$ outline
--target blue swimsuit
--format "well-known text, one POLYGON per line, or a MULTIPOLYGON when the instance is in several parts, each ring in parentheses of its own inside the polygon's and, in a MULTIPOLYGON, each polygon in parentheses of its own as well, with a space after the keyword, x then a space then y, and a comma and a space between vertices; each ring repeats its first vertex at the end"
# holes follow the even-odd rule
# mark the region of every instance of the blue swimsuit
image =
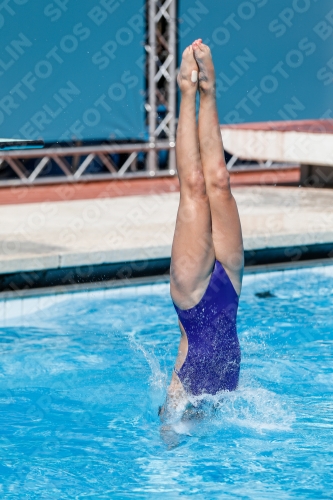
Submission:
POLYGON ((220 262, 216 261, 208 286, 203 297, 197 305, 184 311, 174 304, 180 322, 184 329, 188 339, 188 352, 184 363, 179 371, 175 370, 187 394, 198 395, 205 393, 214 394, 222 390, 234 391, 237 387, 239 376, 241 356, 236 327, 236 318, 238 306, 238 296, 229 278, 220 262))

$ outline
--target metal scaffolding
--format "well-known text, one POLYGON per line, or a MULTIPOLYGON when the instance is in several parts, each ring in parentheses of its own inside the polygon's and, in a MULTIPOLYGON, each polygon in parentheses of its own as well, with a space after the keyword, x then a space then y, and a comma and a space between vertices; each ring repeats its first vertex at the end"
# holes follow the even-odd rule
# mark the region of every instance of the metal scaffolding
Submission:
POLYGON ((39 149, 0 151, 0 186, 46 184, 58 182, 79 182, 91 180, 102 180, 129 177, 149 177, 157 175, 176 175, 175 156, 176 109, 176 40, 177 18, 176 0, 147 0, 146 6, 148 31, 145 47, 147 58, 147 83, 146 106, 149 137, 148 143, 135 143, 131 142, 119 144, 90 146, 52 147, 39 149), (167 158, 166 163, 161 170, 159 163, 158 153, 163 151, 167 158), (57 175, 45 175, 50 166, 56 167, 57 175), (8 172, 15 175, 6 176, 8 172), (100 173, 101 168, 104 172, 100 173))
POLYGON ((175 173, 175 156, 174 152, 175 140, 176 91, 176 29, 177 25, 176 14, 176 0, 166 0, 163 2, 159 0, 149 0, 149 15, 148 19, 149 31, 149 37, 148 44, 146 48, 149 54, 149 69, 148 86, 149 96, 147 108, 149 119, 149 142, 151 150, 148 156, 148 168, 150 173, 154 172, 156 168, 156 153, 154 145, 158 137, 162 134, 167 138, 170 148, 168 162, 168 168, 171 173, 175 173), (158 112, 161 108, 165 109, 164 117, 158 121, 158 112))

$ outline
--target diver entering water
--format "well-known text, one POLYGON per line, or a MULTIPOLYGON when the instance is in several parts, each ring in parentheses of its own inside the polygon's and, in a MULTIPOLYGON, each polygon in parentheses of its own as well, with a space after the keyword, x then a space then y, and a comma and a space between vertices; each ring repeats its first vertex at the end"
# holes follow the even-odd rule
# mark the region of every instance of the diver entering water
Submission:
POLYGON ((180 345, 165 404, 160 413, 179 407, 180 403, 189 402, 189 397, 216 393, 222 390, 234 391, 238 383, 241 356, 236 327, 236 317, 242 281, 244 261, 241 227, 236 202, 231 193, 220 130, 215 95, 215 74, 210 49, 199 38, 183 52, 181 65, 177 79, 181 94, 180 113, 177 132, 176 157, 180 186, 180 200, 172 249, 170 276, 170 292, 178 316, 181 335, 180 345), (198 123, 196 123, 196 96, 198 90, 200 97, 198 123))

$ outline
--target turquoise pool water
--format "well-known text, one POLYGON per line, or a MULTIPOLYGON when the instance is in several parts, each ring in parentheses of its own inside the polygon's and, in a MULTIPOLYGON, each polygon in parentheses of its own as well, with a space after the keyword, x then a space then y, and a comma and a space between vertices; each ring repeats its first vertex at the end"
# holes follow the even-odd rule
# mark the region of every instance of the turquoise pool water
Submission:
POLYGON ((333 298, 333 266, 246 276, 240 304, 238 327, 243 359, 239 391, 214 398, 215 412, 208 403, 205 419, 191 422, 174 421, 170 434, 164 435, 157 415, 176 354, 179 334, 175 315, 168 293, 168 284, 10 302, 2 304, 3 324, 0 334, 1 351, 0 436, 0 497, 7 499, 107 499, 111 498, 166 499, 188 498, 205 499, 332 499, 333 471, 333 366, 332 362, 333 298))

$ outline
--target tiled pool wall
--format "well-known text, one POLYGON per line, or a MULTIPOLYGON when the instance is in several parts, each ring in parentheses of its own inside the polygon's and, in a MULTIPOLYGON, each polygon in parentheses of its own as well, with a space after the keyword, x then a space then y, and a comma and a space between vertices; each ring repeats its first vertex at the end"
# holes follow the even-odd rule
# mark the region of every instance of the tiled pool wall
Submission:
MULTIPOLYGON (((89 290, 77 289, 59 293, 57 290, 50 288, 50 292, 46 294, 44 288, 43 295, 38 295, 31 297, 20 296, 20 291, 17 292, 17 297, 2 298, 0 293, 0 327, 19 323, 21 318, 29 316, 31 321, 44 314, 42 312, 51 307, 56 307, 63 303, 67 305, 72 301, 91 299, 114 299, 116 300, 127 297, 133 297, 145 295, 157 295, 169 293, 169 284, 164 279, 162 283, 158 283, 142 284, 134 286, 124 286, 108 288, 104 288, 101 282, 101 288, 89 290)), ((257 291, 262 291, 265 287, 269 288, 272 274, 279 275, 282 280, 284 276, 297 275, 301 280, 305 273, 312 272, 315 267, 319 275, 333 276, 333 265, 317 265, 319 266, 264 272, 254 272, 249 274, 245 274, 243 281, 243 287, 250 285, 253 287, 253 294, 257 291)))
POLYGON ((140 295, 163 294, 168 293, 170 284, 166 283, 158 284, 154 283, 135 286, 126 286, 114 288, 102 288, 90 290, 84 290, 84 289, 59 293, 52 293, 52 289, 50 289, 50 294, 44 294, 39 296, 29 297, 14 297, 1 299, 0 294, 0 326, 6 326, 9 321, 11 325, 14 319, 18 319, 31 315, 38 315, 50 307, 59 306, 62 302, 67 304, 73 301, 91 299, 114 299, 116 300, 127 297, 134 297, 140 295))

